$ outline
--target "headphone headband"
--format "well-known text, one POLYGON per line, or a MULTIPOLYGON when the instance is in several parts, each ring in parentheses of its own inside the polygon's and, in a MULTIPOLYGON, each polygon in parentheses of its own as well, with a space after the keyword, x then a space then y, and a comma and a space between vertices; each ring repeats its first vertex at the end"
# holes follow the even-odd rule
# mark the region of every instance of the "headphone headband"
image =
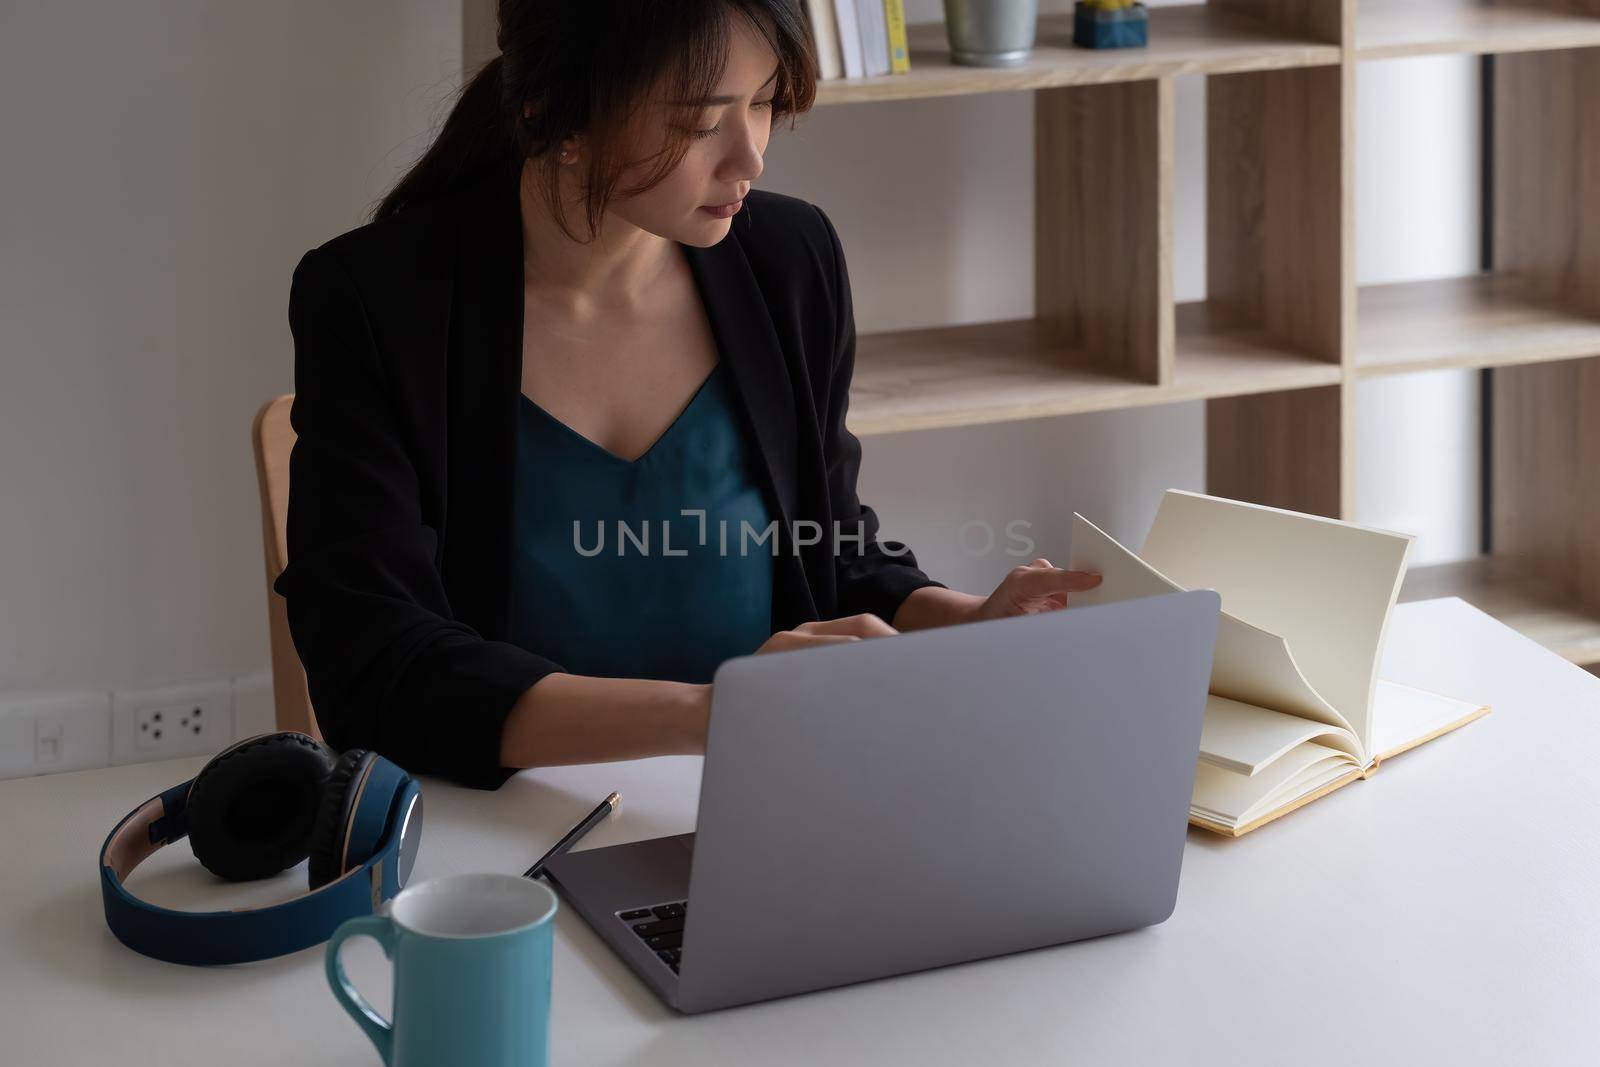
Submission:
POLYGON ((421 789, 416 781, 381 757, 370 772, 371 796, 381 796, 384 785, 393 790, 393 802, 385 808, 357 804, 346 841, 375 843, 366 860, 326 885, 288 901, 257 908, 204 912, 179 911, 152 904, 132 895, 122 884, 137 866, 161 848, 184 838, 188 834, 187 805, 192 779, 152 797, 122 819, 106 838, 98 861, 106 922, 117 938, 133 950, 154 958, 185 964, 236 963, 284 955, 325 941, 345 919, 375 913, 382 903, 400 890, 408 878, 420 835, 421 789))

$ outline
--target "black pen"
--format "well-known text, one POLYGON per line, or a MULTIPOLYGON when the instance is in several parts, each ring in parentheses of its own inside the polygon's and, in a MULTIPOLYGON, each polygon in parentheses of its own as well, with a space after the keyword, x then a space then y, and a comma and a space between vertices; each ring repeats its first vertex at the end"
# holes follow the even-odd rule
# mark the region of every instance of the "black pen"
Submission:
POLYGON ((523 877, 537 878, 547 863, 569 850, 571 846, 596 826, 602 820, 616 809, 620 802, 620 795, 613 791, 603 802, 570 831, 553 847, 529 868, 524 872, 523 877))

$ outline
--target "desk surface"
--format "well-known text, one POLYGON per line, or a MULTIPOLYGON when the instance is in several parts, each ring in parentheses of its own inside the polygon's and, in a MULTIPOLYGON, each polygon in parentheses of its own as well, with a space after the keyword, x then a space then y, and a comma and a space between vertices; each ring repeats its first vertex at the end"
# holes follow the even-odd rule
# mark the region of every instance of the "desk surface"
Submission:
MULTIPOLYGON (((558 1064, 674 1064, 1299 1063, 1600 1063, 1600 774, 1600 681, 1454 598, 1398 605, 1390 626, 1382 676, 1494 704, 1492 715, 1386 764, 1377 775, 1236 841, 1190 831, 1176 914, 1153 929, 688 1018, 668 1012, 569 910, 558 916, 554 990, 554 1061, 558 1064)), ((204 761, 193 759, 0 782, 0 1060, 10 1063, 357 1064, 377 1062, 372 1049, 325 989, 321 948, 235 968, 191 969, 139 958, 114 940, 102 921, 94 856, 110 825, 136 803, 192 774, 204 761)), ((428 780, 426 833, 415 878, 476 870, 518 871, 612 788, 623 792, 624 810, 590 836, 590 846, 689 831, 694 823, 700 760, 674 758, 523 773, 492 794, 428 780)), ((181 845, 154 858, 133 879, 149 899, 189 908, 280 899, 303 885, 304 867, 248 889, 213 884, 181 845)), ((353 977, 385 1011, 390 991, 385 962, 369 940, 345 950, 353 977)))

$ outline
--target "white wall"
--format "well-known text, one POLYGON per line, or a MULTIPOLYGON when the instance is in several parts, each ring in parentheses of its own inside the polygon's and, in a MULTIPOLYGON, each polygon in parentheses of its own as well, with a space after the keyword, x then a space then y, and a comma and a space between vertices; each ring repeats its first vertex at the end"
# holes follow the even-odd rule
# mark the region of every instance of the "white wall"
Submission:
POLYGON ((266 667, 265 584, 249 424, 260 402, 292 388, 292 356, 286 318, 288 280, 299 253, 353 225, 421 145, 438 101, 460 73, 460 9, 434 0, 276 0, 270 3, 165 2, 65 4, 41 0, 5 0, 0 27, 0 402, 0 690, 133 685, 236 675, 266 667))
MULTIPOLYGON (((247 426, 262 400, 293 387, 286 314, 288 275, 300 252, 353 225, 423 143, 460 68, 460 3, 382 0, 249 4, 168 3, 72 5, 12 0, 0 10, 0 126, 6 137, 0 191, 0 691, 127 687, 261 671, 268 663, 259 521, 247 426)), ((861 331, 1028 315, 1032 306, 1032 98, 1024 93, 819 109, 773 139, 761 184, 823 203, 846 241, 861 331)), ((1029 519, 1041 554, 1065 561, 1067 518, 1078 509, 1137 545, 1165 486, 1203 488, 1203 405, 1191 405, 867 438, 861 493, 939 578, 983 592, 1015 561, 1002 553, 972 559, 956 549, 961 521, 1029 519)), ((1470 59, 1373 64, 1361 71, 1359 219, 1362 281, 1460 274, 1477 267, 1477 79, 1470 59)), ((1476 552, 1476 387, 1470 373, 1374 381, 1361 389, 1360 521, 1420 532, 1414 564, 1476 552)), ((1180 300, 1203 297, 1203 81, 1180 81, 1176 287, 1180 300)), ((939 0, 910 0, 912 21, 940 17, 939 0)))

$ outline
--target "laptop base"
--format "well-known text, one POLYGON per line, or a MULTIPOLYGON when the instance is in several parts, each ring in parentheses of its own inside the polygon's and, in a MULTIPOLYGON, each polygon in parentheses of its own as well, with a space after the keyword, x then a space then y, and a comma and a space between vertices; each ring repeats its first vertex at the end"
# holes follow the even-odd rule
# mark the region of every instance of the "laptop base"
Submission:
POLYGON ((565 902, 610 946, 669 1007, 677 1008, 678 974, 618 915, 670 901, 684 901, 688 894, 694 837, 693 833, 566 853, 547 864, 543 873, 565 902))

